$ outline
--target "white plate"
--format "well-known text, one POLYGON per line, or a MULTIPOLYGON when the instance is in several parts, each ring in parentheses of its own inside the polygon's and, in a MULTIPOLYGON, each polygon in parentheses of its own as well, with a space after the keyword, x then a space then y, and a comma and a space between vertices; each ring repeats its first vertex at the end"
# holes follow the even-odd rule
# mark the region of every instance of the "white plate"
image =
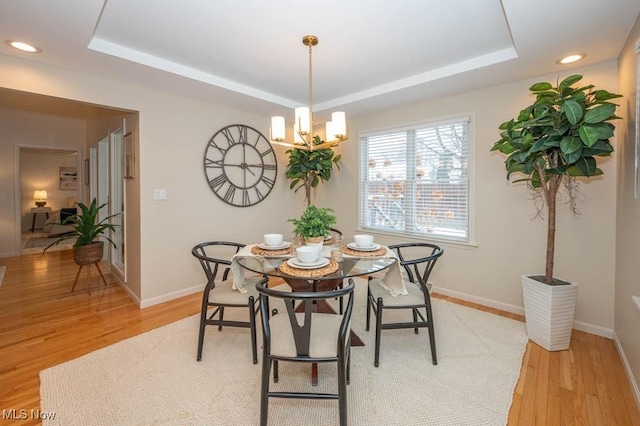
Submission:
POLYGON ((355 244, 355 242, 347 243, 347 247, 353 250, 366 252, 370 251, 374 251, 380 249, 381 245, 375 243, 372 245, 368 247, 360 247, 355 244))
POLYGON ((296 258, 291 258, 287 260, 287 264, 292 267, 300 269, 311 269, 320 268, 325 266, 329 264, 329 259, 325 258, 321 258, 317 261, 313 263, 302 263, 296 258))
POLYGON ((265 250, 279 250, 284 249, 290 247, 291 243, 289 242, 283 241, 280 245, 274 246, 269 246, 263 243, 258 243, 258 247, 265 250))

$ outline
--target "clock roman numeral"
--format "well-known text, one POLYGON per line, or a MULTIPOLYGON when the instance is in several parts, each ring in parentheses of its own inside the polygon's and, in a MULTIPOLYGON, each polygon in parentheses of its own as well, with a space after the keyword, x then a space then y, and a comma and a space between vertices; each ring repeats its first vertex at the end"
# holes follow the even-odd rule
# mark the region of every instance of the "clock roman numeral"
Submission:
POLYGON ((264 170, 276 170, 276 165, 272 164, 264 164, 263 167, 264 170))
POLYGON ((264 198, 263 194, 262 194, 257 186, 255 186, 254 189, 255 189, 258 200, 262 200, 264 198))
POLYGON ((239 134, 239 143, 248 143, 248 139, 247 128, 246 126, 237 126, 239 134))
POLYGON ((243 191, 242 204, 246 206, 251 204, 248 190, 247 189, 243 189, 243 191))
POLYGON ((214 147, 224 156, 227 150, 218 146, 213 139, 212 139, 209 144, 210 147, 214 147))
POLYGON ((230 147, 237 143, 237 142, 234 138, 230 130, 230 128, 226 128, 222 130, 223 135, 226 137, 229 147, 230 147))
POLYGON ((205 167, 208 168, 222 168, 223 166, 222 160, 211 160, 207 158, 205 160, 205 167))
POLYGON ((263 175, 261 179, 269 188, 273 187, 275 181, 263 175))
POLYGON ((265 152, 260 153, 261 157, 263 158, 268 155, 268 154, 273 153, 273 149, 271 148, 268 149, 264 151, 265 152))
POLYGON ((224 199, 226 202, 231 203, 234 198, 236 187, 232 185, 230 185, 225 194, 224 199))
POLYGON ((216 190, 226 183, 228 181, 226 175, 222 174, 209 181, 209 183, 210 187, 214 190, 216 190))

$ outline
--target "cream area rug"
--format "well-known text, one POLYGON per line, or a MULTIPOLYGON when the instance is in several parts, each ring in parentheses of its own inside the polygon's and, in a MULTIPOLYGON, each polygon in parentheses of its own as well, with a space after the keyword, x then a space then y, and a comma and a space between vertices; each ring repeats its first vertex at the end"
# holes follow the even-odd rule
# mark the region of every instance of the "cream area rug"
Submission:
MULTIPOLYGON (((207 328, 202 362, 196 362, 198 319, 196 315, 132 338, 40 372, 41 388, 41 411, 57 413, 54 420, 44 421, 44 425, 205 425, 259 425, 260 364, 252 365, 249 329, 226 328, 221 332, 211 326, 207 328)), ((412 330, 386 330, 382 332, 381 359, 379 368, 373 367, 374 331, 365 332, 366 282, 358 279, 352 328, 365 342, 366 346, 352 348, 351 382, 348 388, 348 417, 350 425, 502 425, 506 422, 527 341, 524 323, 436 299, 433 303, 439 365, 432 365, 426 329, 416 336, 412 330)), ((270 399, 269 425, 338 425, 338 401, 270 399)), ((271 389, 311 390, 309 365, 280 363, 280 382, 271 389)), ((319 369, 320 384, 313 391, 336 391, 335 364, 320 364, 319 369)))

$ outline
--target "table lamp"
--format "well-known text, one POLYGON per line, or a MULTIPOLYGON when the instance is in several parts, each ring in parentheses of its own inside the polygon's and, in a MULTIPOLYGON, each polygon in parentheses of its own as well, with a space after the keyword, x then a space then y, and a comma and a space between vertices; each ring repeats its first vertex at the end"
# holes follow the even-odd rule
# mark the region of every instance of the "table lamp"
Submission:
POLYGON ((45 207, 47 198, 47 194, 46 190, 35 190, 34 193, 33 197, 35 201, 36 206, 40 208, 45 207))

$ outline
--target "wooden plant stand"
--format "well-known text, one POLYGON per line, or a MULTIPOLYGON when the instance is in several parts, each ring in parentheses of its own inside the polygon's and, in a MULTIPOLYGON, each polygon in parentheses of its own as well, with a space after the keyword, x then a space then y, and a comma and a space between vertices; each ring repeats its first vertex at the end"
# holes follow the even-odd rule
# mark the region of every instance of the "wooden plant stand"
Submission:
POLYGON ((103 248, 104 243, 100 241, 85 246, 81 246, 74 250, 74 262, 79 265, 79 268, 75 278, 73 286, 71 291, 73 292, 77 284, 82 268, 86 266, 88 281, 88 292, 91 296, 91 274, 90 270, 92 265, 96 267, 105 287, 107 287, 107 283, 103 274, 99 266, 99 262, 102 260, 103 248))

